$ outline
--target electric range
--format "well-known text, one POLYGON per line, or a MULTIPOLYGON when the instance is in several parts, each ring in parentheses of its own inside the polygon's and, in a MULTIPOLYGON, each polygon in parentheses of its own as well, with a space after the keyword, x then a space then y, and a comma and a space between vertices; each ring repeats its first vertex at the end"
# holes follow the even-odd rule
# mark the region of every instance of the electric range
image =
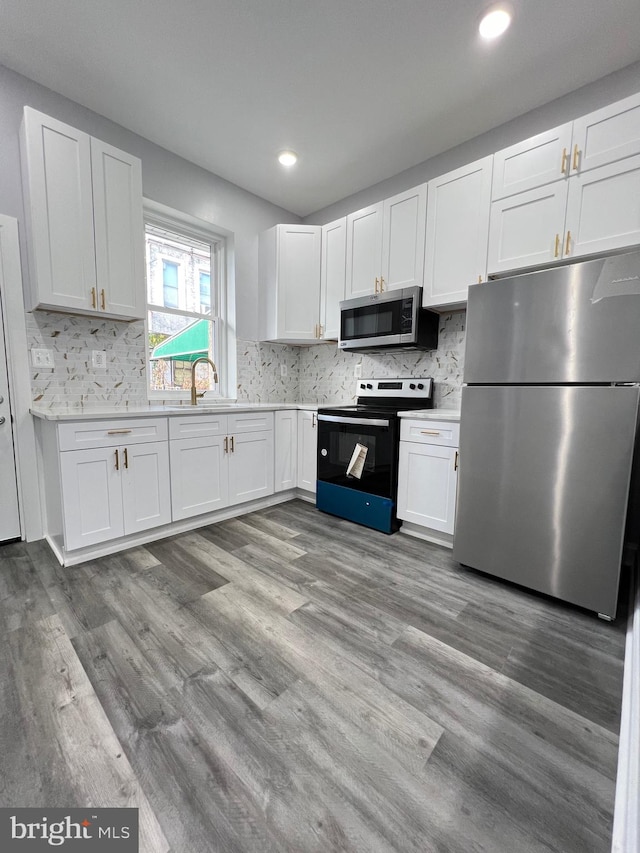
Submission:
POLYGON ((387 533, 398 531, 401 523, 396 517, 397 484, 400 425, 399 412, 403 411, 433 408, 433 380, 429 378, 360 379, 357 384, 357 405, 322 407, 318 409, 318 463, 316 505, 320 510, 387 533))

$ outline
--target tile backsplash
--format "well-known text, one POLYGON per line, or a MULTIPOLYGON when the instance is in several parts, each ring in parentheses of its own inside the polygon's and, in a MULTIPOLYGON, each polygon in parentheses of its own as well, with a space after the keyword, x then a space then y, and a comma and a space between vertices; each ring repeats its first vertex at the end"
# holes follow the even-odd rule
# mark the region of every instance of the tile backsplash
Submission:
MULTIPOLYGON (((363 378, 395 376, 432 376, 435 381, 435 406, 459 407, 461 391, 466 312, 459 311, 441 315, 438 351, 367 354, 340 353, 334 343, 303 347, 246 341, 237 341, 237 399, 249 402, 295 402, 345 404, 355 400, 354 366, 361 361, 363 378)), ((26 314, 28 347, 51 350, 54 363, 53 369, 32 368, 31 381, 32 399, 39 407, 96 408, 114 404, 137 406, 146 404, 145 347, 144 322, 134 323, 41 311, 26 314), (96 370, 91 364, 91 350, 106 350, 108 367, 96 370)))
POLYGON ((300 350, 300 401, 336 404, 346 404, 356 401, 356 382, 353 368, 362 361, 361 374, 363 378, 406 377, 417 376, 432 377, 435 383, 435 407, 459 408, 460 404, 464 355, 466 310, 440 314, 439 339, 438 350, 431 352, 410 351, 394 353, 348 353, 339 351, 335 345, 320 345, 300 350))

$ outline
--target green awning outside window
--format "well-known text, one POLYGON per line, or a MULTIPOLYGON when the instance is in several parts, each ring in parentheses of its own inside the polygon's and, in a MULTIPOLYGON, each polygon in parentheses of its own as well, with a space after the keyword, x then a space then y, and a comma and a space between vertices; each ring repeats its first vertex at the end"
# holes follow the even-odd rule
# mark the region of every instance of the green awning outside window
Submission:
POLYGON ((156 346, 150 356, 151 360, 171 360, 194 361, 198 358, 209 355, 209 335, 210 321, 203 319, 196 321, 187 327, 168 338, 156 346))

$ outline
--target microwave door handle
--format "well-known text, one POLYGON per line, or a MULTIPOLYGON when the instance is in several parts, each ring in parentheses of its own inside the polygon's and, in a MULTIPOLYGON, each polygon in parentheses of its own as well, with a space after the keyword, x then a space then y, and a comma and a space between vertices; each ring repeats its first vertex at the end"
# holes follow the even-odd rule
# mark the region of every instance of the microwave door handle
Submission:
POLYGON ((362 418, 354 418, 329 415, 319 414, 317 418, 320 421, 350 425, 362 425, 367 426, 390 427, 390 421, 384 419, 362 418))

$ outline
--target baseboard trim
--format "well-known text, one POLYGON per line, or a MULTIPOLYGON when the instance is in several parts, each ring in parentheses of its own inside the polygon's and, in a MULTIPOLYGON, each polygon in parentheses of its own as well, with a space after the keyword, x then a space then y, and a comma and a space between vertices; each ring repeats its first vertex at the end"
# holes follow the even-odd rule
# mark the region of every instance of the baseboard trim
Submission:
POLYGON ((408 522, 404 521, 399 532, 417 538, 452 549, 453 547, 453 537, 452 535, 437 531, 408 522))
POLYGON ((215 512, 201 515, 144 531, 140 533, 106 542, 93 546, 68 552, 58 546, 54 539, 46 534, 45 538, 58 561, 65 566, 71 566, 155 541, 221 521, 233 518, 298 498, 314 501, 314 496, 296 489, 272 494, 266 497, 228 507, 215 512))
POLYGON ((627 625, 621 719, 613 830, 612 853, 640 853, 640 628, 640 586, 638 575, 640 564, 636 556, 634 569, 630 573, 630 594, 631 610, 627 625))

